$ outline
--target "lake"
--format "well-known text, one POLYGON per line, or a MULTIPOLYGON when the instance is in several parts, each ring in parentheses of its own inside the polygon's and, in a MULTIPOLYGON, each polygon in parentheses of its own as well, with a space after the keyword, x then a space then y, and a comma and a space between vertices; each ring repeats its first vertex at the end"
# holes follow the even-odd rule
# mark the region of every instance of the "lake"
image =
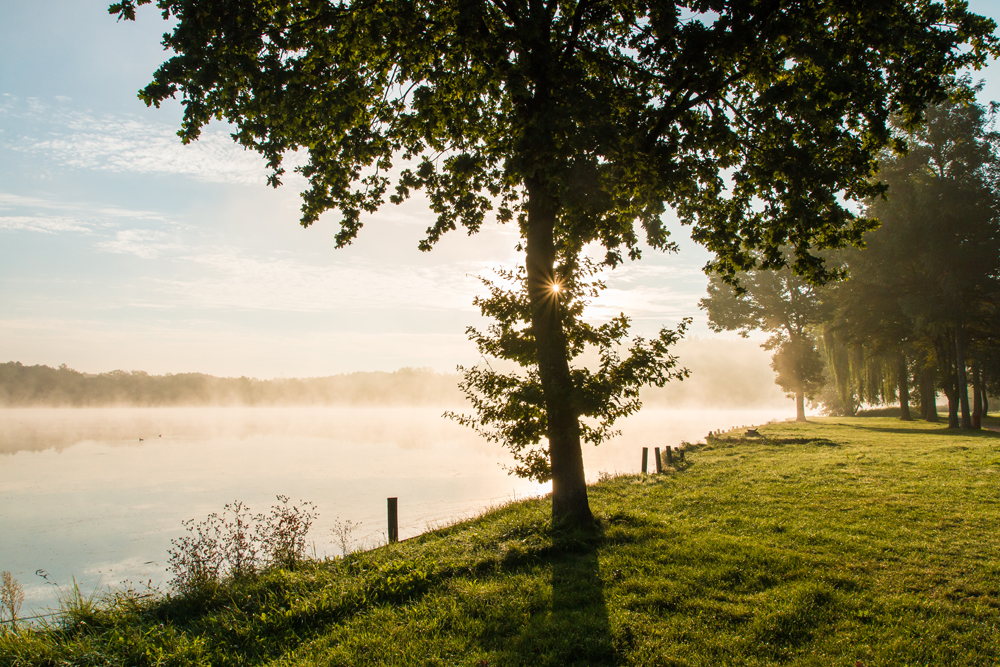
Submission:
MULTIPOLYGON (((360 523, 352 538, 362 546, 386 541, 386 497, 398 497, 401 540, 513 499, 547 493, 548 487, 509 476, 501 466, 513 462, 504 450, 441 416, 443 409, 420 407, 332 407, 204 408, 0 409, 0 570, 10 570, 26 589, 24 615, 51 607, 75 579, 85 594, 127 581, 162 586, 169 577, 165 570, 171 540, 184 534, 183 519, 202 519, 236 499, 247 503, 255 513, 268 511, 278 494, 313 502, 320 512, 309 538, 317 556, 339 555, 331 530, 336 520, 360 523)), ((588 480, 595 481, 600 472, 639 472, 642 447, 675 446, 682 440, 696 442, 712 430, 794 417, 791 402, 786 410, 644 410, 621 423, 622 435, 596 448, 584 448, 588 480)))

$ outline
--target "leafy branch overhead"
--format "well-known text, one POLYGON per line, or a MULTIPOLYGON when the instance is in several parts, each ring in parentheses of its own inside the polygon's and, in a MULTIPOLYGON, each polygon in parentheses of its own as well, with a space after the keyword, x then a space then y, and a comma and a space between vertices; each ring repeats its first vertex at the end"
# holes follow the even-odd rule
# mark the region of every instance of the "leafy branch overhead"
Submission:
MULTIPOLYGON (((552 475, 546 438, 548 433, 546 399, 539 376, 526 284, 526 271, 520 266, 516 271, 496 270, 498 281, 479 277, 490 293, 474 300, 483 315, 494 321, 484 333, 470 326, 467 331, 482 355, 515 362, 527 371, 499 373, 489 365, 463 368, 464 380, 460 385, 475 409, 475 416, 449 412, 445 414, 463 425, 472 427, 489 440, 506 445, 518 462, 511 472, 538 481, 547 481, 552 475)), ((571 367, 572 391, 570 402, 579 421, 581 439, 596 446, 619 432, 613 428, 617 420, 640 410, 639 389, 645 385, 662 386, 671 379, 682 380, 690 375, 688 369, 678 368, 678 358, 670 353, 670 347, 682 337, 691 319, 686 317, 676 329, 663 328, 655 339, 634 338, 624 358, 619 354, 623 343, 628 341, 629 319, 622 314, 601 325, 590 324, 581 318, 586 305, 604 289, 604 283, 594 278, 599 268, 585 259, 550 291, 550 308, 558 312, 566 337, 571 361, 589 349, 595 351, 598 359, 593 370, 582 365, 571 367)))
MULTIPOLYGON (((696 238, 719 256, 714 265, 727 276, 755 265, 780 266, 785 260, 777 248, 791 246, 796 271, 822 277, 822 262, 808 250, 857 242, 872 223, 856 217, 840 200, 861 201, 881 192, 881 185, 864 177, 874 172, 879 149, 893 142, 888 120, 894 114, 916 122, 925 102, 945 99, 939 75, 982 63, 997 46, 993 21, 968 13, 964 2, 848 2, 745 3, 720 0, 658 3, 578 1, 329 2, 320 0, 206 5, 198 0, 156 0, 164 17, 178 19, 162 43, 174 53, 139 96, 151 106, 181 93, 185 110, 180 136, 190 142, 212 118, 233 123, 235 140, 267 157, 273 186, 280 183, 289 151, 307 152, 301 224, 312 225, 325 210, 337 209, 342 217, 338 244, 350 244, 362 227, 362 215, 377 210, 389 195, 397 202, 424 188, 438 217, 420 246, 425 250, 459 224, 474 233, 498 201, 500 220, 525 217, 525 189, 536 178, 558 204, 557 237, 575 245, 597 240, 607 248, 611 262, 639 252, 635 224, 643 226, 654 248, 668 243, 660 218, 666 204, 675 207, 696 238), (388 171, 400 161, 417 160, 393 185, 388 171)), ((109 7, 121 19, 134 20, 136 8, 153 0, 124 0, 109 7)))

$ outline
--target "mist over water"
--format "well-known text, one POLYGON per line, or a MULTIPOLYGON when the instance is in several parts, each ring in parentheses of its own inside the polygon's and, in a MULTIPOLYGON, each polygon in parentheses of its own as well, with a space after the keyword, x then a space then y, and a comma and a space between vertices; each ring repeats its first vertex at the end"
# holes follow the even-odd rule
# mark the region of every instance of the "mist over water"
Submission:
MULTIPOLYGON (((203 408, 19 408, 0 411, 0 569, 11 570, 27 589, 25 612, 55 605, 59 587, 68 588, 74 576, 85 593, 129 580, 163 586, 170 540, 183 534, 181 520, 200 519, 239 498, 255 512, 265 512, 280 494, 316 503, 320 515, 310 535, 318 557, 339 555, 330 530, 336 518, 362 523, 354 538, 367 547, 385 540, 385 498, 398 496, 401 540, 475 513, 504 501, 548 492, 548 487, 507 475, 502 466, 512 462, 506 451, 441 416, 442 409, 422 407, 295 407, 289 408, 207 407, 203 408), (34 574, 44 570, 48 580, 34 574)), ((583 452, 590 482, 602 472, 638 472, 642 447, 661 447, 701 439, 709 430, 791 417, 791 405, 784 409, 720 410, 645 410, 622 422, 622 436, 583 452)))

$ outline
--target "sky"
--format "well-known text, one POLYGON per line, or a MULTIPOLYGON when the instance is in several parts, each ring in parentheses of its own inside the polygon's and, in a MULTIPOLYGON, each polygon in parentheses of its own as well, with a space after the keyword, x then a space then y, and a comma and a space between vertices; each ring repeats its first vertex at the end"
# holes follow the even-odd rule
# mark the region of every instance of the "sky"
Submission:
MULTIPOLYGON (((182 112, 177 102, 149 110, 135 95, 166 56, 159 43, 165 26, 155 9, 143 7, 137 22, 118 22, 106 13, 109 0, 36 0, 0 3, 0 361, 69 366, 85 372, 141 369, 153 373, 204 372, 224 376, 293 377, 422 366, 451 372, 458 363, 475 363, 479 355, 463 333, 468 325, 484 325, 471 300, 483 290, 476 276, 518 262, 516 228, 493 223, 471 238, 461 231, 447 234, 430 254, 416 248, 433 217, 420 197, 371 215, 353 246, 336 250, 337 217, 330 212, 307 230, 298 225, 300 178, 289 176, 277 191, 266 186, 262 160, 234 145, 224 124, 212 124, 197 143, 184 147, 175 135, 182 112)), ((694 336, 714 337, 697 305, 708 283, 701 269, 711 256, 687 238, 686 229, 667 219, 681 252, 667 255, 648 250, 641 261, 622 266, 609 276, 609 289, 591 311, 596 318, 624 312, 633 318, 636 333, 650 334, 692 315, 694 336)), ((1000 64, 974 75, 987 80, 980 101, 1000 100, 1000 64)), ((1000 2, 973 0, 972 10, 1000 21, 1000 2)))

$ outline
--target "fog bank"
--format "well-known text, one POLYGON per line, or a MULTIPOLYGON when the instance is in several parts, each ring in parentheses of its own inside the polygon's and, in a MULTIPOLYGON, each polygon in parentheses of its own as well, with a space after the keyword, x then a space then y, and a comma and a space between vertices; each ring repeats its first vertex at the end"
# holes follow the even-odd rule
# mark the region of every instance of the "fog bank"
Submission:
MULTIPOLYGON (((387 405, 416 406, 462 406, 465 401, 457 385, 461 377, 456 373, 439 373, 427 368, 406 368, 393 372, 359 372, 323 377, 286 379, 222 378, 200 373, 151 375, 143 371, 115 371, 97 374, 82 373, 66 367, 25 366, 18 362, 0 363, 0 407, 40 407, 299 406, 322 405, 366 406, 387 405)), ((769 366, 769 354, 751 340, 692 339, 679 342, 675 350, 681 365, 691 370, 691 376, 682 382, 674 381, 663 388, 643 389, 642 400, 648 407, 754 408, 785 405, 788 400, 774 383, 774 375, 769 366)))

